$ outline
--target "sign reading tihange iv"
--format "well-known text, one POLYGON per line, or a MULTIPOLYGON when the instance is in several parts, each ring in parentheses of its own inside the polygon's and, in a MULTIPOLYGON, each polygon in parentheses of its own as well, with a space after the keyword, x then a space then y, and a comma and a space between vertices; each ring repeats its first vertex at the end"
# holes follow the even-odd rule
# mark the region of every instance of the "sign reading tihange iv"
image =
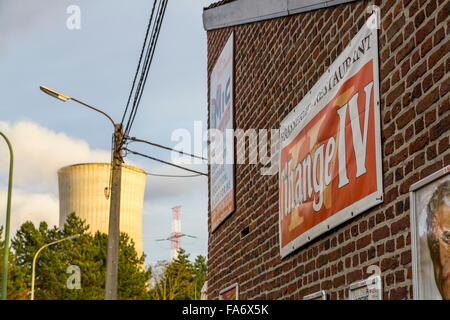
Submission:
POLYGON ((221 222, 233 212, 235 208, 234 189, 234 143, 228 144, 224 143, 227 129, 234 129, 233 116, 234 116, 233 95, 233 42, 234 37, 232 32, 215 65, 210 78, 210 128, 215 129, 221 133, 222 141, 214 141, 215 147, 210 148, 210 158, 212 148, 216 152, 210 166, 210 178, 211 176, 210 191, 211 223, 211 231, 214 231, 221 222), (217 148, 222 149, 217 153, 217 148))
POLYGON ((380 126, 377 29, 365 25, 341 54, 297 106, 281 123, 280 134, 281 147, 279 173, 279 207, 280 251, 282 257, 323 233, 377 204, 382 202, 382 174, 380 126))

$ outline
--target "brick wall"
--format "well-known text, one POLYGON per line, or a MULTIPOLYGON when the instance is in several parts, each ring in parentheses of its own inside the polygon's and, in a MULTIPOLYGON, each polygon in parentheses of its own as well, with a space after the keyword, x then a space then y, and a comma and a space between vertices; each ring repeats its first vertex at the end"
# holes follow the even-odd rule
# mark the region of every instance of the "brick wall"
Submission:
POLYGON ((445 0, 405 0, 401 1, 360 1, 287 17, 227 28, 208 32, 208 80, 214 65, 231 32, 235 31, 235 127, 244 129, 257 128, 279 128, 280 121, 296 106, 359 30, 369 15, 364 11, 369 4, 376 4, 381 8, 382 28, 379 32, 380 82, 383 165, 384 203, 365 212, 303 246, 285 258, 280 258, 278 236, 278 176, 262 176, 257 165, 236 165, 236 211, 213 233, 209 234, 209 264, 208 297, 216 300, 220 290, 236 282, 240 285, 240 299, 301 299, 304 295, 321 290, 328 290, 331 299, 348 299, 348 284, 369 276, 366 272, 367 266, 376 265, 381 269, 385 299, 412 299, 412 285, 409 186, 415 182, 450 163, 449 138, 449 60, 450 56, 449 23, 450 2, 445 0), (248 226, 251 232, 242 238, 241 231, 248 226))

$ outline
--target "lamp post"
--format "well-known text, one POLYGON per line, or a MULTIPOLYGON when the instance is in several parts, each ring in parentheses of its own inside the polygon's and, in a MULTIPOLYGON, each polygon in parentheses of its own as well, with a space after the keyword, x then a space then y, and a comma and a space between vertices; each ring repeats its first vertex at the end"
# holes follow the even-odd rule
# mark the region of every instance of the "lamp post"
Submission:
POLYGON ((6 218, 5 233, 4 252, 3 259, 2 282, 2 295, 1 293, 2 300, 7 300, 7 291, 8 269, 9 243, 10 223, 11 198, 12 192, 13 165, 13 150, 11 144, 6 136, 0 131, 0 134, 5 140, 8 146, 10 153, 10 160, 9 177, 8 190, 7 209, 6 218))
POLYGON ((78 235, 74 235, 66 238, 55 241, 47 244, 43 246, 38 250, 34 256, 32 264, 32 275, 31 294, 31 300, 34 300, 34 296, 35 276, 35 264, 38 256, 41 251, 45 248, 63 241, 75 239, 76 238, 80 236, 78 235))
POLYGON ((111 193, 108 238, 107 258, 105 288, 105 300, 117 300, 118 266, 119 243, 120 237, 120 205, 121 183, 121 170, 123 159, 122 154, 123 150, 122 146, 123 136, 123 126, 120 124, 116 124, 109 115, 102 111, 76 99, 57 91, 44 86, 40 86, 40 89, 51 96, 63 101, 72 100, 104 115, 110 120, 114 127, 114 142, 113 153, 111 193))

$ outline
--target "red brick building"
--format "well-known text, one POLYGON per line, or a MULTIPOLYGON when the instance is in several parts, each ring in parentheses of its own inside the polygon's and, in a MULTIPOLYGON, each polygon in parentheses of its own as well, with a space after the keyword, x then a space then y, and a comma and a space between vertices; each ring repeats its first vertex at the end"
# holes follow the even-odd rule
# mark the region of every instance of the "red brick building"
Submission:
POLYGON ((450 48, 449 31, 450 2, 446 0, 358 1, 270 1, 236 0, 219 2, 204 10, 204 24, 207 31, 208 51, 208 84, 213 67, 230 35, 234 32, 234 128, 279 128, 282 120, 302 99, 362 27, 370 14, 365 10, 370 4, 380 7, 381 24, 378 33, 382 171, 384 199, 382 203, 335 227, 282 258, 279 249, 279 175, 265 176, 259 173, 260 165, 243 164, 235 166, 235 211, 223 221, 219 227, 209 234, 209 256, 208 299, 216 299, 222 289, 238 282, 240 299, 301 299, 306 295, 326 289, 329 299, 349 299, 349 284, 367 277, 367 268, 374 264, 380 267, 384 299, 413 299, 409 187, 415 182, 450 164, 449 138, 450 132, 449 91, 450 48))

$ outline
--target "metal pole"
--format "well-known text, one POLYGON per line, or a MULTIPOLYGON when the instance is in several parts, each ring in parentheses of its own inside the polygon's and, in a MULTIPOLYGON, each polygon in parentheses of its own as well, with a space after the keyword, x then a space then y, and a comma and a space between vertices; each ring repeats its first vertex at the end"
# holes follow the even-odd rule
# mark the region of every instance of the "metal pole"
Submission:
POLYGON ((32 264, 32 275, 31 294, 31 300, 34 300, 34 296, 35 278, 35 265, 37 258, 39 254, 43 249, 47 247, 66 240, 71 240, 75 238, 79 237, 79 235, 74 235, 69 237, 52 242, 43 246, 38 250, 34 256, 32 264))
POLYGON ((118 262, 120 233, 120 205, 121 183, 122 153, 123 128, 121 124, 115 124, 114 143, 112 170, 111 199, 110 205, 109 226, 108 237, 107 260, 106 271, 105 294, 105 300, 117 300, 118 276, 118 262))
POLYGON ((122 144, 123 140, 123 128, 121 124, 115 124, 112 118, 107 114, 101 110, 91 106, 77 99, 68 96, 55 90, 42 86, 41 85, 41 90, 50 95, 63 101, 72 100, 102 114, 108 118, 114 126, 114 145, 112 167, 111 198, 110 203, 109 228, 108 235, 107 261, 106 270, 105 293, 105 300, 117 300, 118 260, 120 233, 120 205, 121 183, 121 169, 123 160, 122 156, 123 150, 122 144))
POLYGON ((113 126, 117 126, 116 125, 111 117, 106 113, 101 110, 87 104, 77 99, 71 97, 70 99, 89 108, 100 113, 104 115, 110 120, 113 125, 113 126))
POLYGON ((13 167, 13 150, 11 144, 6 136, 0 131, 0 134, 5 140, 8 145, 10 153, 10 162, 9 177, 8 190, 7 211, 6 216, 5 235, 4 250, 3 261, 2 284, 2 300, 7 300, 7 292, 8 270, 9 243, 10 231, 10 217, 11 203, 12 189, 13 167))

